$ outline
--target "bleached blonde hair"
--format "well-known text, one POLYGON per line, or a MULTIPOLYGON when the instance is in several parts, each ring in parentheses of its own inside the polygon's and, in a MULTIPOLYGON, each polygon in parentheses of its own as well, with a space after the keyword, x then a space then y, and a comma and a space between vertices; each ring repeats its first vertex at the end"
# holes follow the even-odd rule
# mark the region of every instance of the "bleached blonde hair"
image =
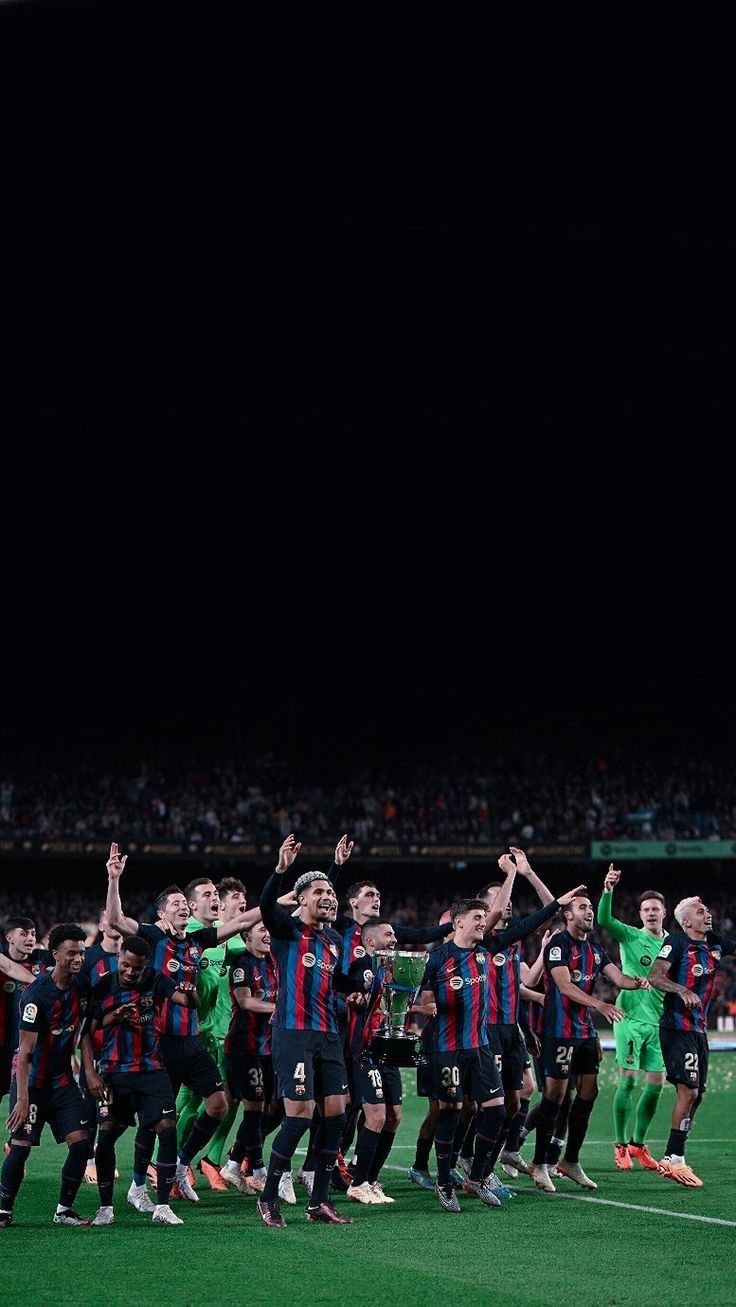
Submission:
POLYGON ((699 896, 691 896, 680 901, 676 906, 674 910, 674 914, 677 921, 682 928, 683 925, 683 918, 689 914, 689 910, 696 904, 701 902, 699 896))

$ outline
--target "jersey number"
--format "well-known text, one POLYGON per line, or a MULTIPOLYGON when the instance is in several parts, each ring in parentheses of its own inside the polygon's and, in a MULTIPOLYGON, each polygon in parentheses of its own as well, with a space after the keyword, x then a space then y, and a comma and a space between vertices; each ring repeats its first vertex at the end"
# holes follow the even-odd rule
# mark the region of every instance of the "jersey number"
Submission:
POLYGON ((441 1074, 441 1084, 446 1088, 451 1086, 458 1087, 460 1083, 460 1072, 457 1066, 451 1067, 443 1067, 441 1074))
POLYGON ((37 1105, 34 1103, 30 1103, 28 1111, 28 1123, 32 1125, 36 1124, 37 1114, 37 1105))
POLYGON ((559 1064, 566 1064, 571 1060, 572 1054, 572 1046, 558 1046, 557 1048, 555 1061, 559 1064))
POLYGON ((690 1052, 685 1054, 685 1069, 689 1071, 698 1071, 699 1061, 699 1054, 690 1052))
POLYGON ((305 1065, 302 1061, 296 1064, 293 1075, 293 1079, 298 1082, 303 1082, 306 1080, 305 1071, 305 1065))
POLYGON ((374 1089, 378 1089, 382 1087, 382 1080, 380 1071, 377 1069, 369 1069, 368 1074, 369 1078, 374 1089))
POLYGON ((248 1075, 250 1086, 253 1088, 262 1088, 263 1084, 263 1072, 261 1067, 254 1067, 248 1069, 248 1075))

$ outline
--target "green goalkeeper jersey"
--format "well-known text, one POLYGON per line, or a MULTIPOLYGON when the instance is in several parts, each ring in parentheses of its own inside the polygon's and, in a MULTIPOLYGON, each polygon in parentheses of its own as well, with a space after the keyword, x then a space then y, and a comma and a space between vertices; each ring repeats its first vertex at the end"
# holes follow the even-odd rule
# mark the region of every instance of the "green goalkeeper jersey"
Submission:
MULTIPOLYGON (((204 950, 197 981, 198 1011, 200 1030, 203 1036, 217 1040, 224 1040, 230 1022, 231 1012, 228 972, 228 953, 231 959, 245 950, 245 943, 239 934, 213 948, 204 950)), ((188 933, 202 928, 202 924, 191 916, 185 929, 188 933)), ((215 921, 214 926, 221 924, 215 921)))
MULTIPOLYGON (((648 976, 652 966, 667 938, 666 931, 661 939, 650 934, 646 929, 628 926, 612 916, 612 893, 604 890, 598 908, 597 917, 598 925, 609 933, 619 944, 622 971, 633 976, 648 976)), ((647 990, 621 990, 614 1001, 625 1013, 627 1017, 646 1023, 658 1025, 663 1012, 664 992, 655 989, 647 990)))

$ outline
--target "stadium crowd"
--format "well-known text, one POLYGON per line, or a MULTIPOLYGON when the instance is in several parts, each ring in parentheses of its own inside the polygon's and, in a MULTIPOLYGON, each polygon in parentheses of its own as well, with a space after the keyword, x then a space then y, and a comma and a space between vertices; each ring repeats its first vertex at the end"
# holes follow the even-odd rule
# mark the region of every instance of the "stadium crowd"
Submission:
POLYGON ((599 750, 574 735, 553 750, 501 740, 482 755, 445 758, 398 753, 389 765, 348 754, 337 756, 318 779, 298 757, 267 750, 244 756, 210 753, 211 761, 164 753, 119 765, 80 757, 60 763, 17 752, 0 785, 0 837, 107 840, 124 830, 128 841, 169 841, 189 844, 279 842, 294 828, 304 841, 329 841, 335 829, 350 829, 357 844, 394 842, 498 844, 565 843, 630 838, 667 840, 736 838, 736 770, 732 754, 711 752, 707 758, 689 750, 643 758, 623 745, 599 750))

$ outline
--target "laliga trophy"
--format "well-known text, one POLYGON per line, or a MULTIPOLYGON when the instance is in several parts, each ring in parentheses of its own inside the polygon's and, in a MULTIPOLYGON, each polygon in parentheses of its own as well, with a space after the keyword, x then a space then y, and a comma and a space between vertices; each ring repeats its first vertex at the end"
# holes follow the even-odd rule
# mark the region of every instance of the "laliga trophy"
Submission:
POLYGON ((383 1017, 379 1034, 374 1037, 371 1043, 371 1053, 376 1063, 398 1066, 418 1066, 425 1061, 422 1042, 417 1036, 408 1033, 406 1028, 409 1023, 410 1010, 418 995, 429 954, 389 950, 377 950, 375 954, 376 965, 385 967, 385 980, 378 1006, 383 1017))

